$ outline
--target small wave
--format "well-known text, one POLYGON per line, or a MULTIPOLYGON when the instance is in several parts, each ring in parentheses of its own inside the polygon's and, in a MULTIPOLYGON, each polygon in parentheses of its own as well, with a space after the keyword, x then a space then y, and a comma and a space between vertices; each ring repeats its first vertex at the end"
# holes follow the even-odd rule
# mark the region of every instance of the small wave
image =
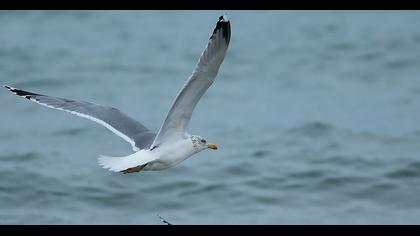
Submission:
POLYGON ((37 158, 40 154, 36 152, 26 152, 28 153, 18 154, 13 154, 0 156, 0 160, 5 161, 21 162, 25 162, 33 160, 37 158))
POLYGON ((31 64, 35 61, 35 57, 33 55, 23 48, 17 47, 13 48, 5 49, 0 49, 0 59, 2 59, 4 61, 14 61, 27 64, 31 64))
POLYGON ((232 166, 226 167, 224 171, 227 173, 231 173, 233 175, 237 175, 248 176, 258 174, 255 169, 254 169, 252 165, 249 165, 245 164, 241 166, 232 166))
POLYGON ((352 196, 358 198, 367 198, 371 199, 383 196, 385 194, 397 189, 398 185, 391 183, 376 183, 369 185, 366 187, 351 193, 352 196))
POLYGON ((66 80, 48 79, 37 79, 33 78, 29 81, 26 81, 20 82, 13 84, 13 86, 19 88, 24 89, 28 89, 34 87, 44 87, 57 88, 63 86, 67 82, 63 82, 66 80))
POLYGON ((329 49, 337 51, 346 51, 355 50, 357 49, 357 45, 356 45, 352 43, 343 42, 341 43, 337 43, 330 46, 329 45, 329 49))
POLYGON ((262 158, 267 156, 271 154, 270 151, 266 150, 258 150, 254 152, 253 152, 252 156, 256 158, 262 158))
POLYGON ((153 187, 148 187, 142 190, 145 191, 153 193, 162 193, 162 190, 169 191, 180 189, 188 189, 195 188, 199 186, 199 183, 196 181, 187 181, 183 180, 185 181, 180 181, 170 182, 152 186, 153 187))
POLYGON ((418 88, 414 88, 412 91, 413 94, 416 95, 420 95, 420 87, 418 88))
POLYGON ((385 174, 386 177, 393 179, 400 179, 415 178, 419 178, 420 176, 420 162, 412 162, 406 166, 397 170, 392 171, 385 174))
POLYGON ((385 68, 388 69, 393 70, 404 69, 413 65, 413 59, 408 58, 404 58, 402 59, 398 59, 391 61, 385 63, 385 68))
POLYGON ((84 132, 85 130, 86 129, 78 128, 73 128, 71 129, 65 129, 58 131, 52 132, 51 135, 58 136, 74 136, 84 132))
POLYGON ((305 136, 316 137, 326 135, 330 133, 334 130, 334 126, 321 122, 318 121, 316 122, 307 123, 302 126, 294 128, 288 130, 287 133, 295 134, 305 136))
POLYGON ((270 204, 274 204, 276 205, 280 203, 285 202, 285 203, 289 201, 290 200, 283 197, 277 196, 257 195, 259 196, 253 196, 253 200, 257 202, 265 205, 270 204))
POLYGON ((378 51, 370 51, 372 52, 367 52, 363 54, 359 57, 362 61, 369 62, 375 61, 376 60, 382 57, 383 55, 383 53, 378 51))
POLYGON ((377 162, 379 161, 370 161, 365 159, 365 158, 358 156, 333 155, 335 156, 331 156, 323 158, 309 160, 310 163, 314 164, 318 164, 325 165, 323 164, 342 166, 351 166, 366 167, 377 166, 381 164, 377 162))
POLYGON ((251 188, 262 189, 266 189, 277 188, 286 181, 287 181, 287 178, 283 176, 271 176, 267 177, 259 177, 248 180, 243 181, 242 184, 246 186, 251 188))
POLYGON ((318 184, 316 188, 321 190, 325 189, 340 188, 348 188, 350 184, 351 185, 355 185, 355 184, 359 185, 363 185, 372 180, 372 179, 368 177, 350 176, 329 176, 331 177, 326 177, 321 180, 318 184))
POLYGON ((289 174, 289 177, 295 179, 306 179, 323 178, 326 174, 326 172, 321 170, 311 170, 307 171, 299 172, 289 174))
POLYGON ((66 195, 65 190, 67 183, 61 179, 40 173, 36 168, 26 167, 15 169, 17 168, 3 170, 0 174, 0 178, 2 181, 0 184, 1 188, 0 197, 2 201, 0 204, 2 208, 10 204, 15 206, 24 205, 34 207, 45 207, 46 205, 50 205, 57 199, 66 195), (56 186, 61 186, 61 189, 60 189, 56 186))
POLYGON ((222 192, 228 188, 224 183, 220 183, 216 184, 209 184, 195 188, 196 189, 181 191, 183 192, 179 193, 179 196, 185 196, 199 194, 203 193, 207 195, 215 192, 222 192))

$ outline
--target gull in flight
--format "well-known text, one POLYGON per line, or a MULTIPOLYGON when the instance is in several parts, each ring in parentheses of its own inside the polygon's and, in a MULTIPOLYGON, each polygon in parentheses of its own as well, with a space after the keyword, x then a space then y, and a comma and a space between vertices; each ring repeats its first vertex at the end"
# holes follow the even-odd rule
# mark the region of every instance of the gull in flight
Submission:
POLYGON ((163 170, 174 166, 193 155, 205 149, 217 149, 217 145, 208 143, 205 139, 197 135, 190 135, 186 130, 194 108, 202 96, 214 81, 226 54, 230 40, 230 22, 225 15, 221 15, 205 49, 202 53, 193 72, 175 99, 161 127, 157 133, 151 131, 143 125, 115 108, 84 101, 79 101, 43 95, 22 90, 8 86, 6 88, 17 95, 47 107, 68 112, 101 124, 131 144, 135 152, 131 155, 119 157, 100 156, 98 160, 102 167, 115 172, 130 173, 149 170, 150 171, 163 170))

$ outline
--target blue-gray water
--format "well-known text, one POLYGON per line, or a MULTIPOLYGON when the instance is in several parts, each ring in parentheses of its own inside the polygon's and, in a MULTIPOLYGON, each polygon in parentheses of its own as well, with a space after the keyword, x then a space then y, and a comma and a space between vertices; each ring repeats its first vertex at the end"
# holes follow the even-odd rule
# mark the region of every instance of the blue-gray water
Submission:
MULTIPOLYGON (((162 224, 157 213, 173 224, 420 224, 420 11, 228 11, 232 29, 230 48, 216 80, 195 109, 189 131, 219 145, 219 151, 204 151, 166 171, 124 175, 107 171, 96 164, 99 154, 122 156, 132 152, 129 144, 98 124, 63 112, 49 109, 15 96, 5 89, 0 91, 0 224, 162 224)), ((210 35, 221 11, 13 12, 1 11, 0 16, 0 83, 35 92, 115 106, 154 130, 158 129, 175 96, 190 74, 210 35)))

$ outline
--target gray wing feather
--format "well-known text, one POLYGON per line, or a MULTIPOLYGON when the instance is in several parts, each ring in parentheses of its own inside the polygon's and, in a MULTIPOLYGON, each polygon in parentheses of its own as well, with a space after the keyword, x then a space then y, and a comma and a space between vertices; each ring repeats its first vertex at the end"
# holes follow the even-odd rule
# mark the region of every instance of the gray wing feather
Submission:
POLYGON ((185 130, 191 118, 193 110, 196 105, 202 96, 214 81, 219 69, 219 68, 225 57, 230 40, 230 22, 223 16, 221 16, 205 49, 201 55, 197 64, 192 74, 177 96, 163 123, 152 145, 156 146, 168 139, 185 138, 186 132, 185 130))
POLYGON ((28 99, 42 105, 55 109, 65 111, 96 122, 104 126, 128 142, 131 143, 135 151, 142 149, 149 148, 153 141, 156 135, 140 123, 126 115, 117 109, 109 106, 105 106, 85 101, 78 101, 43 95, 29 92, 7 86, 4 86, 15 94, 28 99))

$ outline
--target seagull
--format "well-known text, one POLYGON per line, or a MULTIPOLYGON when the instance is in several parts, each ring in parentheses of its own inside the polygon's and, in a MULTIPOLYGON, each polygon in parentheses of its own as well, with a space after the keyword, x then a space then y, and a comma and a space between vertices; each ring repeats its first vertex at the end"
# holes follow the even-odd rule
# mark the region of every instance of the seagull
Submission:
POLYGON ((116 108, 85 101, 78 101, 34 93, 22 90, 5 85, 4 87, 16 95, 50 108, 67 112, 93 121, 102 125, 132 145, 134 153, 127 156, 113 157, 101 155, 98 159, 99 165, 108 170, 126 174, 142 171, 155 171, 167 169, 176 165, 197 153, 206 149, 217 150, 217 144, 208 143, 202 136, 189 134, 186 130, 196 104, 214 81, 227 52, 231 36, 230 23, 225 13, 218 20, 211 36, 192 73, 176 97, 162 125, 156 134, 137 121, 129 117, 116 108))

